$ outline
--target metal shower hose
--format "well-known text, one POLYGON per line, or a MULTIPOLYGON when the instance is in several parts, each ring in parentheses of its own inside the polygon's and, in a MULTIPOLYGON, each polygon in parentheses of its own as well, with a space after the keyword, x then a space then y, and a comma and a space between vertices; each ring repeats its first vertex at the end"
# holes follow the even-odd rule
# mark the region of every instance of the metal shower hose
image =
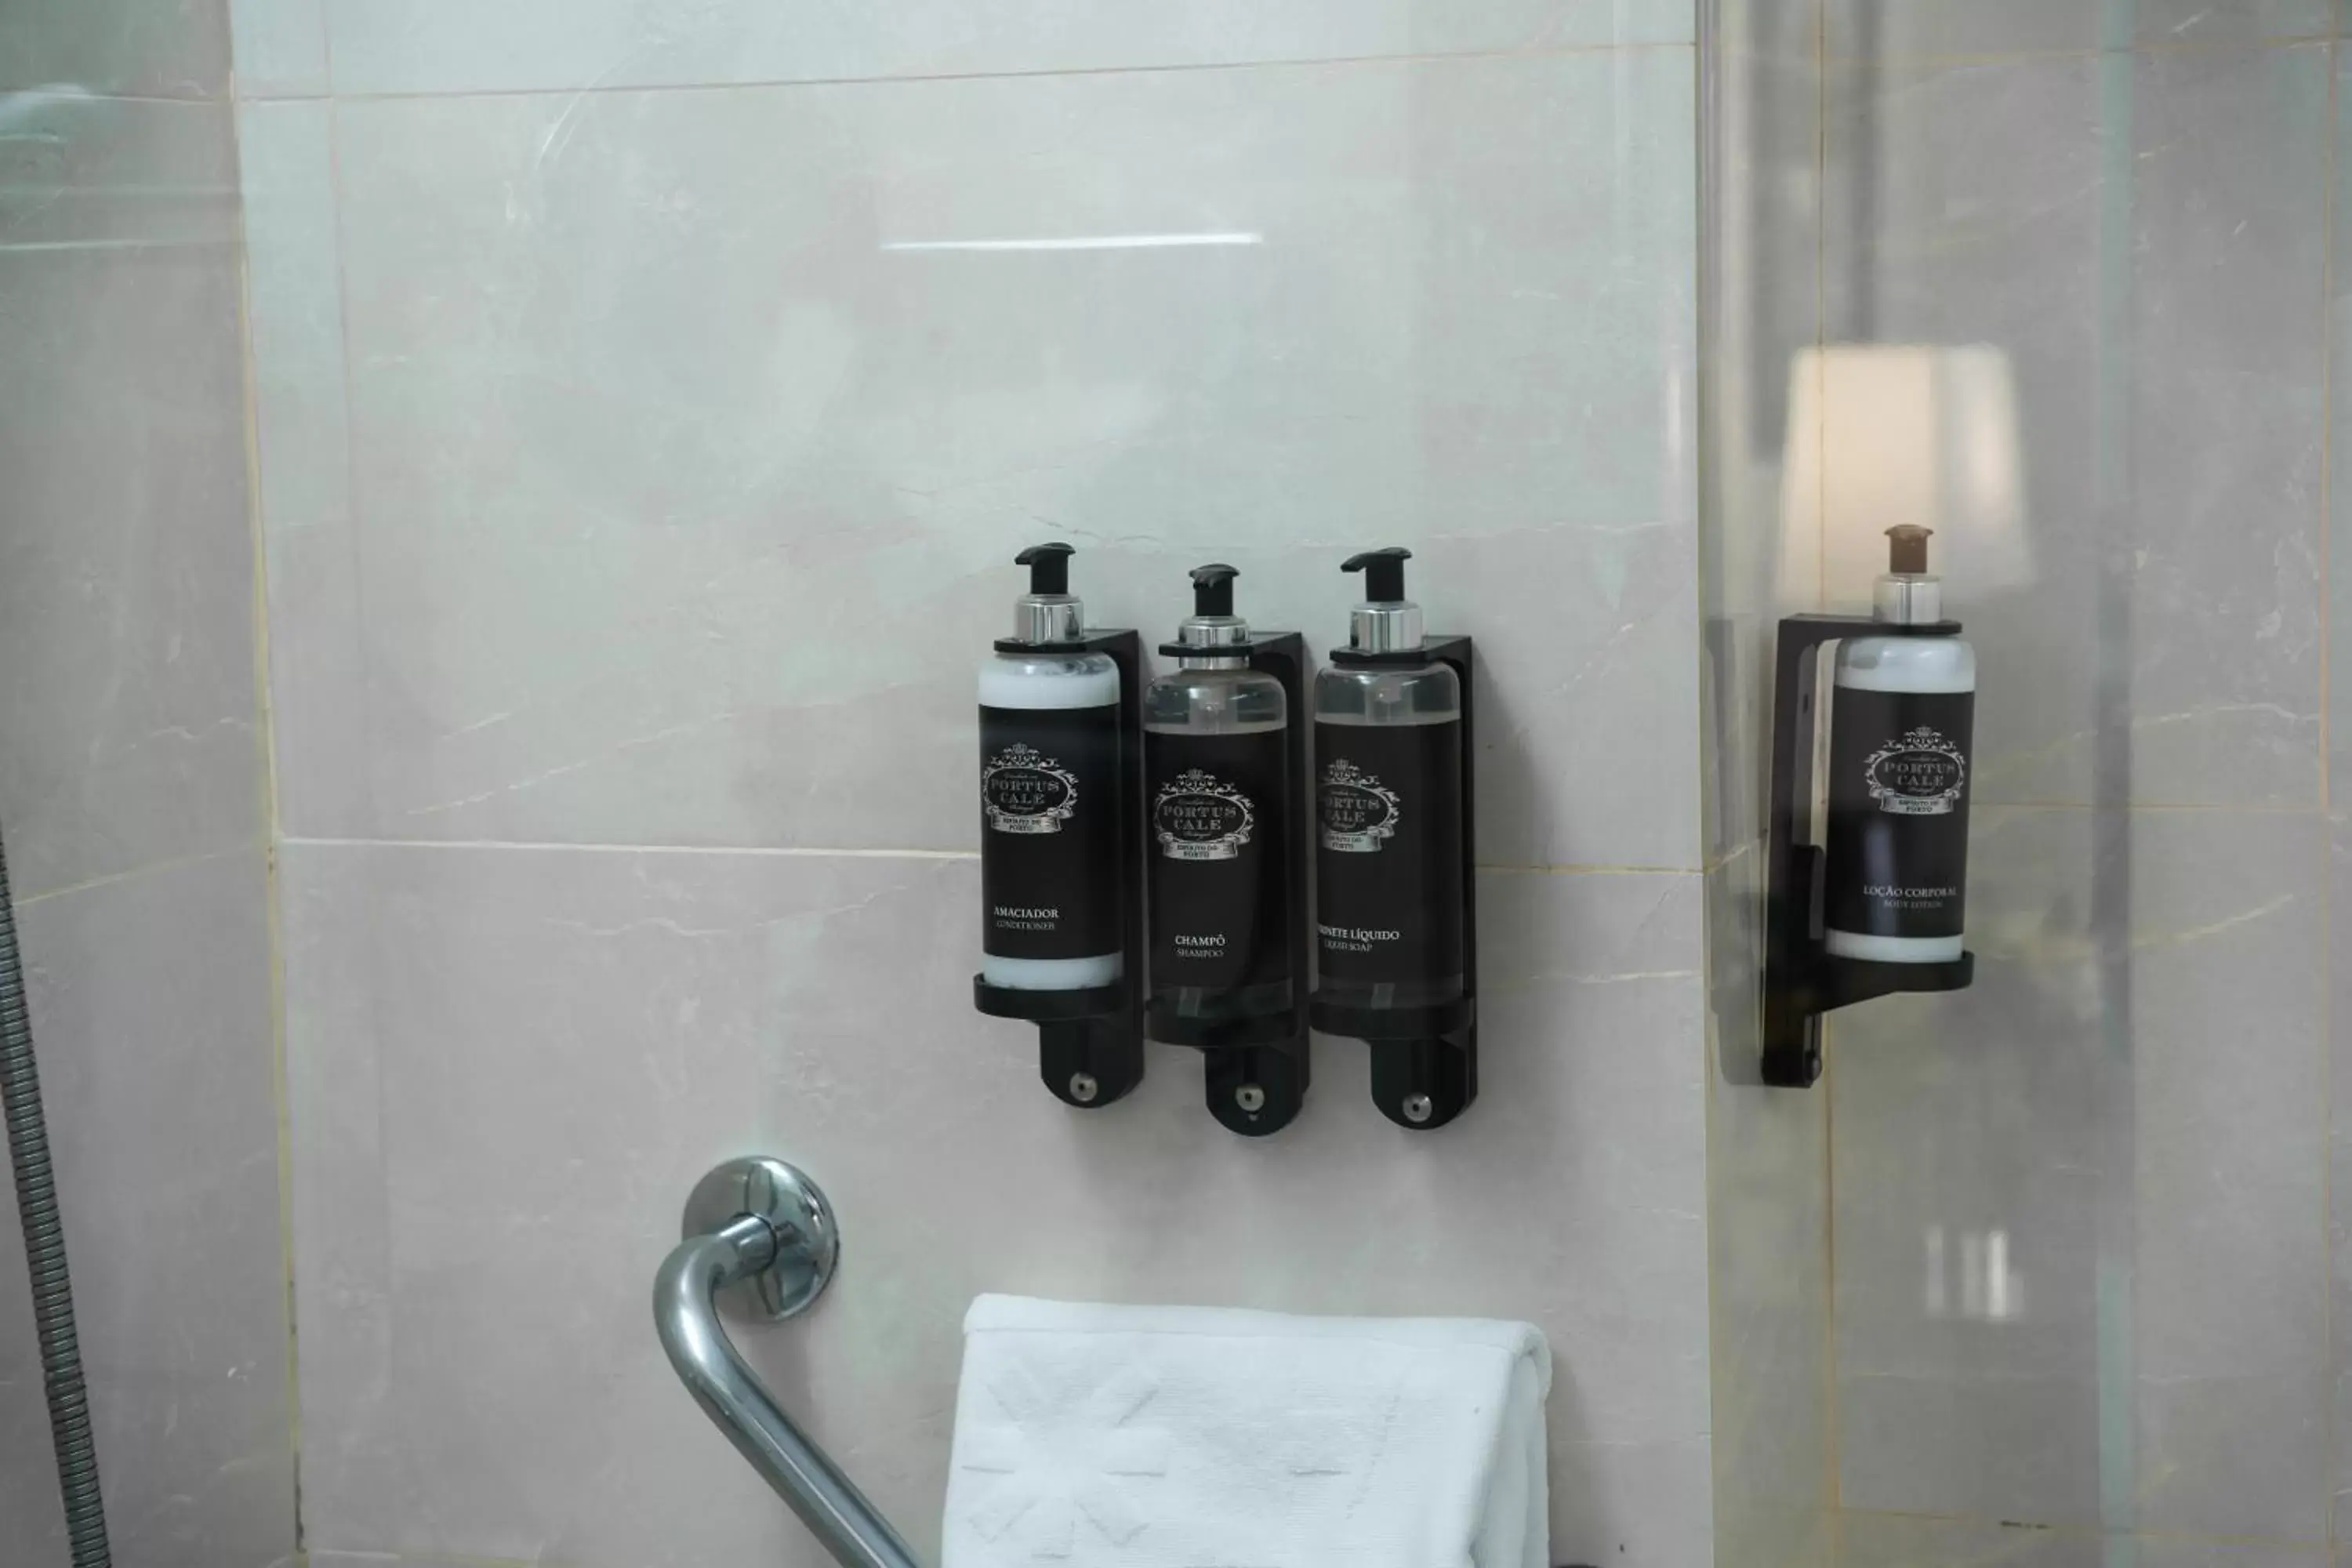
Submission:
POLYGON ((31 1285, 37 1340, 74 1568, 109 1568, 111 1562, 101 1500, 98 1460, 79 1347, 63 1230, 47 1141, 4 847, 0 847, 0 1111, 5 1120, 31 1285))

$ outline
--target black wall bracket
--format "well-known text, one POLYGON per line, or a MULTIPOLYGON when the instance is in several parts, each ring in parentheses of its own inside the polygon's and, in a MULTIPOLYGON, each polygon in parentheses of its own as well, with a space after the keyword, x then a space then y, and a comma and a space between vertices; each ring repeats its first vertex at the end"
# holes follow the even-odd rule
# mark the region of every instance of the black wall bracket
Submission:
POLYGON ((1950 621, 1905 627, 1864 617, 1801 615, 1780 620, 1776 655, 1769 819, 1761 1075, 1766 1085, 1809 1089, 1822 1074, 1822 1016, 1830 1011, 1891 994, 1950 991, 1968 987, 1973 977, 1975 956, 1970 952, 1951 963, 1928 964, 1877 963, 1830 956, 1822 940, 1824 852, 1811 838, 1814 795, 1812 774, 1819 714, 1819 651, 1825 643, 1859 637, 1958 635, 1961 626, 1950 621))
POLYGON ((1364 1009, 1316 999, 1309 1009, 1313 1027, 1327 1034, 1361 1039, 1371 1048, 1371 1095, 1381 1112, 1398 1126, 1415 1131, 1431 1131, 1449 1124, 1474 1102, 1478 1091, 1476 855, 1475 765, 1476 744, 1473 709, 1475 651, 1470 637, 1431 637, 1418 651, 1373 654, 1334 648, 1331 662, 1341 666, 1421 665, 1438 661, 1454 667, 1461 687, 1463 741, 1463 809, 1464 995, 1456 1002, 1424 1009, 1364 1009))
MULTIPOLYGON (((1290 721, 1286 741, 1289 784, 1279 808, 1283 814, 1289 922, 1278 938, 1286 944, 1294 1000, 1287 1010, 1253 1018, 1209 1020, 1185 1018, 1156 1004, 1147 1004, 1147 1030, 1152 1040, 1200 1049, 1204 1057, 1204 1101, 1212 1115, 1228 1130, 1244 1136, 1265 1136, 1288 1126, 1301 1111, 1311 1079, 1311 1047, 1306 999, 1313 961, 1312 922, 1307 878, 1313 830, 1307 737, 1311 723, 1307 690, 1307 666, 1304 640, 1296 633, 1263 633, 1252 638, 1246 648, 1252 668, 1282 682, 1290 721)), ((1202 647, 1171 643, 1159 649, 1164 656, 1199 658, 1202 647)))
POLYGON ((1076 992, 1035 992, 993 986, 974 975, 974 1005, 985 1016, 1034 1022, 1039 1027, 1041 1080, 1060 1100, 1077 1109, 1096 1110, 1117 1102, 1140 1083, 1144 1075, 1144 899, 1142 880, 1143 763, 1140 720, 1141 661, 1139 635, 1131 630, 1088 630, 1077 644, 1034 645, 1008 639, 994 644, 998 652, 1103 653, 1117 664, 1120 686, 1121 905, 1124 914, 1122 979, 1111 984, 1076 992))

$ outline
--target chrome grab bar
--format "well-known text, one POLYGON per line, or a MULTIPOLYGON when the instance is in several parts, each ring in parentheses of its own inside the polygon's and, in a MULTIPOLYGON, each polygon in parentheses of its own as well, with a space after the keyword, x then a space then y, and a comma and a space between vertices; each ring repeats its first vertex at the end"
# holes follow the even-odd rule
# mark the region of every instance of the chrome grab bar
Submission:
POLYGON ((829 1283, 838 1255, 838 1236, 830 1205, 805 1174, 779 1160, 758 1158, 730 1162, 707 1174, 688 1202, 683 1239, 659 1268, 653 1295, 656 1330, 672 1365, 696 1400, 835 1559, 847 1568, 919 1568, 911 1551, 843 1472, 774 1402, 729 1340, 719 1315, 722 1303, 738 1316, 770 1321, 793 1316, 811 1306, 829 1283))

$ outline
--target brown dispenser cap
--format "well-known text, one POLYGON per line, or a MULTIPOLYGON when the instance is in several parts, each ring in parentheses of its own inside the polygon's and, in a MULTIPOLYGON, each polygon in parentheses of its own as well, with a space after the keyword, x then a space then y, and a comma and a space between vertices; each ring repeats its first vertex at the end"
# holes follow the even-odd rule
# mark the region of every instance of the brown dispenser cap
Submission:
POLYGON ((1922 575, 1928 573, 1928 541, 1934 531, 1916 525, 1901 525, 1885 531, 1890 541, 1890 571, 1896 574, 1922 575))

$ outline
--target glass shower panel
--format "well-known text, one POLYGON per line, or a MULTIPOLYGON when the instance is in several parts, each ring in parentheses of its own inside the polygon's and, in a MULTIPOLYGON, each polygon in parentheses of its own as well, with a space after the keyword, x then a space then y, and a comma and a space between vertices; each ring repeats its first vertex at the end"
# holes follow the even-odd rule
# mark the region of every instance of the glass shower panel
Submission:
MULTIPOLYGON (((1751 473, 1744 490, 1714 478, 1704 545, 1725 571, 1718 674, 1746 668, 1769 611, 1865 605, 1890 523, 1932 525, 1948 600, 1981 660, 1969 923, 1977 983, 1956 995, 1892 998, 1833 1016, 1826 1096, 1830 1509, 1845 1568, 2000 1561, 2319 1563, 2332 1548, 2337 1457, 2331 1142, 2336 1120, 2330 910, 2347 844, 2331 770, 2332 377, 2336 368, 2337 16, 2328 5, 1863 3, 1804 5, 1821 137, 1808 157, 1783 149, 1761 205, 1710 196, 1716 308, 1731 324, 1711 342, 1711 461, 1751 473), (1808 280, 1819 289, 1818 339, 1789 349, 1786 303, 1808 280), (1780 325, 1784 357, 1725 355, 1780 325)), ((1711 772, 1729 794, 1751 787, 1755 754, 1718 716, 1711 772)))

